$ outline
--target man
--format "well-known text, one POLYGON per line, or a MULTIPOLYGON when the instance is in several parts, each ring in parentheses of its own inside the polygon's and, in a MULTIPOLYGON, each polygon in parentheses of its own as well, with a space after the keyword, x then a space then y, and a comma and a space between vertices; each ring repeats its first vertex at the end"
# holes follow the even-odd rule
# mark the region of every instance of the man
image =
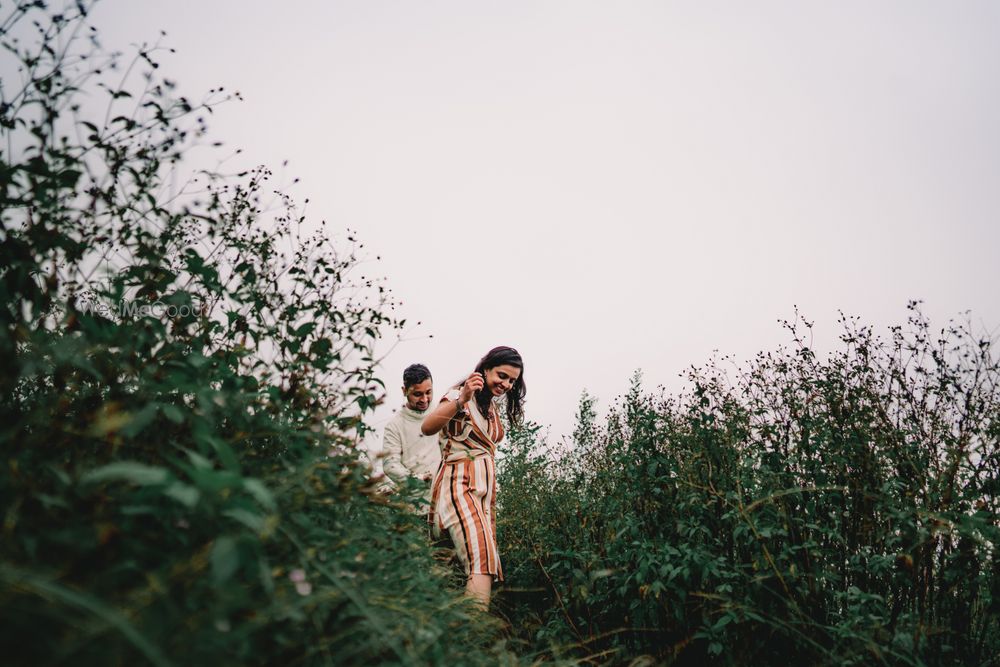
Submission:
POLYGON ((385 426, 383 441, 383 471, 397 485, 403 485, 408 477, 414 477, 424 482, 426 486, 424 497, 429 504, 431 493, 430 482, 437 470, 440 460, 438 437, 434 435, 429 436, 421 434, 421 423, 430 406, 433 395, 433 381, 429 370, 423 364, 413 364, 406 368, 403 374, 403 393, 406 401, 400 410, 385 426))

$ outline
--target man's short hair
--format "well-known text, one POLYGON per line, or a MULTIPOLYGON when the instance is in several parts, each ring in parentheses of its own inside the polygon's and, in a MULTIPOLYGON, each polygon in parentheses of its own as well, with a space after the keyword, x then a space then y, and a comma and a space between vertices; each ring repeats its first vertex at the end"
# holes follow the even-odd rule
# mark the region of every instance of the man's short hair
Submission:
POLYGON ((430 371, 425 365, 419 363, 408 366, 403 373, 403 378, 404 388, 408 388, 432 378, 430 371))

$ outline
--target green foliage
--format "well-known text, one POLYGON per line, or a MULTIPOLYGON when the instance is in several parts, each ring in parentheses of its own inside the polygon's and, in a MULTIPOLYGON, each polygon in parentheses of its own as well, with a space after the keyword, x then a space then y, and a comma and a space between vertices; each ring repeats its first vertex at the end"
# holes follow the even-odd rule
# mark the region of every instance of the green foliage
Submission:
POLYGON ((450 570, 434 558, 420 517, 377 492, 354 446, 381 391, 371 351, 379 336, 398 327, 387 292, 378 282, 359 275, 354 236, 335 244, 324 227, 308 233, 299 205, 271 185, 266 167, 233 176, 204 170, 188 181, 181 161, 206 140, 205 116, 228 96, 220 89, 198 104, 179 96, 157 72, 159 47, 143 47, 131 64, 103 53, 86 23, 86 1, 51 14, 42 2, 23 2, 0 18, 0 45, 21 83, 5 78, 0 89, 0 440, 4 455, 0 485, 0 655, 13 664, 463 664, 518 664, 528 659, 613 664, 989 664, 1000 651, 1000 562, 997 517, 1000 482, 1000 366, 992 345, 958 324, 935 334, 914 304, 910 321, 885 340, 846 319, 841 349, 821 361, 805 341, 809 323, 791 323, 794 347, 758 358, 731 378, 719 363, 690 371, 691 391, 673 399, 644 392, 640 375, 603 422, 585 393, 571 442, 548 448, 534 425, 510 433, 500 460, 499 537, 508 580, 498 596, 509 630, 462 599, 450 570))
POLYGON ((386 290, 358 271, 353 237, 336 246, 323 226, 309 233, 296 203, 270 186, 267 168, 230 176, 204 170, 190 180, 181 176, 181 160, 206 139, 204 117, 226 97, 220 88, 199 104, 174 95, 174 84, 158 76, 158 47, 142 47, 131 64, 103 53, 86 21, 89 3, 81 2, 51 14, 42 2, 25 2, 0 17, 4 72, 19 71, 0 87, 0 444, 4 453, 0 490, 3 518, 0 551, 0 655, 16 664, 493 664, 509 660, 494 623, 472 609, 445 583, 448 574, 433 558, 420 520, 376 493, 353 447, 382 388, 374 373, 373 346, 383 331, 398 328, 386 290))
POLYGON ((989 664, 1000 651, 1000 529, 997 524, 1000 478, 1000 363, 989 340, 975 338, 967 325, 954 324, 936 334, 913 303, 910 321, 883 341, 853 320, 845 320, 841 349, 821 361, 806 342, 809 324, 802 319, 788 325, 796 344, 791 349, 758 356, 747 368, 728 371, 719 363, 690 371, 691 392, 674 399, 644 393, 637 373, 631 389, 599 428, 592 398, 583 395, 574 440, 553 456, 532 428, 513 435, 500 472, 499 524, 509 586, 503 600, 521 638, 551 655, 628 664, 639 656, 667 664, 853 664, 948 665, 989 664))

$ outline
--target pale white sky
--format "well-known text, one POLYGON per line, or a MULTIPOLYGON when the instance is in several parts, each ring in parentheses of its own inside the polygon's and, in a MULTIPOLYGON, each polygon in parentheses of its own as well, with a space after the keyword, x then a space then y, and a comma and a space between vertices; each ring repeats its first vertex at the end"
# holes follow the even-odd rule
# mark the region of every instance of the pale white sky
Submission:
POLYGON ((93 16, 109 47, 155 38, 162 28, 177 54, 163 57, 162 71, 192 97, 218 84, 241 91, 246 101, 219 109, 211 121, 213 136, 241 149, 251 164, 290 161, 285 180, 302 177, 292 194, 311 199, 308 217, 355 229, 382 261, 365 268, 386 277, 410 321, 424 324, 393 350, 383 365, 393 407, 402 369, 415 360, 430 365, 440 393, 496 344, 514 345, 525 356, 529 418, 568 433, 581 389, 598 396, 604 409, 624 390, 632 370, 642 367, 648 386, 682 387, 678 373, 720 351, 743 359, 788 341, 776 320, 792 316, 794 305, 815 322, 820 344, 833 344, 838 308, 880 327, 905 320, 907 299, 923 299, 937 324, 966 309, 989 327, 1000 325, 1000 122, 1000 2, 980 1, 781 2, 399 1, 103 0, 93 16))

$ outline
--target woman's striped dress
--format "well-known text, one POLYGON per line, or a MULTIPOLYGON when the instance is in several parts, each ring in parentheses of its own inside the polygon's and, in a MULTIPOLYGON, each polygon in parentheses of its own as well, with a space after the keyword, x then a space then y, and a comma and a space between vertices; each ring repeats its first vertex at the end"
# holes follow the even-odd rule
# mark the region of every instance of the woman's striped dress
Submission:
MULTIPOLYGON (((496 539, 496 524, 495 520, 496 488, 494 456, 497 444, 505 434, 497 409, 491 408, 489 416, 482 416, 474 400, 467 404, 465 410, 455 415, 440 432, 441 462, 432 487, 431 508, 429 518, 435 536, 439 536, 444 529, 448 531, 467 574, 489 574, 503 581, 503 576, 496 539)), ((442 400, 457 400, 460 392, 453 388, 442 400)))

